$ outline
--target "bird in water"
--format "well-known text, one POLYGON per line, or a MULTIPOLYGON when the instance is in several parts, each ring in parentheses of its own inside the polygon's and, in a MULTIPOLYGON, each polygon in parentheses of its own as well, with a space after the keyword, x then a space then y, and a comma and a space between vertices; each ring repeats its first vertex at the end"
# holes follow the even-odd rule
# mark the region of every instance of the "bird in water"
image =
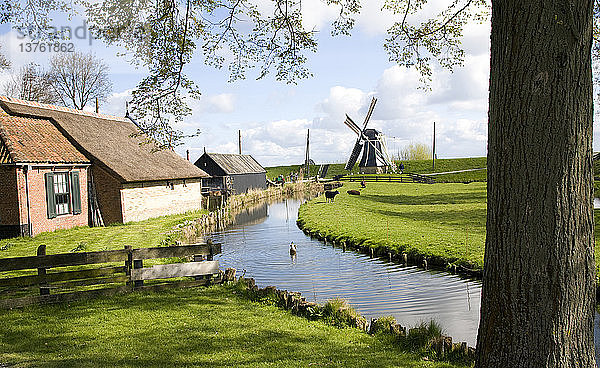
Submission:
POLYGON ((289 248, 290 255, 294 256, 295 255, 296 255, 297 250, 296 246, 293 242, 293 240, 290 244, 290 250, 289 248))

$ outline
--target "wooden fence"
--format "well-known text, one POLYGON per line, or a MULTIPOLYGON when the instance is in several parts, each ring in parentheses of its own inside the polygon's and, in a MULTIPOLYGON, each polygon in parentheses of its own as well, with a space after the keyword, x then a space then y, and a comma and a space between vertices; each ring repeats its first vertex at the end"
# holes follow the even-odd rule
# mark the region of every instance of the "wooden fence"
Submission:
POLYGON ((366 182, 382 182, 405 183, 423 183, 432 184, 435 182, 434 179, 428 176, 412 173, 404 173, 399 175, 347 175, 341 176, 336 178, 336 180, 353 182, 360 182, 364 180, 366 182))
POLYGON ((0 309, 7 309, 29 305, 75 300, 88 297, 121 293, 139 289, 160 289, 170 287, 182 287, 208 285, 220 277, 219 263, 213 260, 213 255, 221 252, 221 244, 193 244, 180 246, 133 249, 130 245, 121 250, 58 254, 46 255, 46 246, 42 245, 38 247, 36 256, 9 258, 0 258, 0 272, 22 272, 21 270, 37 270, 37 274, 0 278, 0 309), (144 267, 144 260, 154 259, 177 258, 176 262, 185 257, 193 262, 159 264, 149 267, 144 267), (165 279, 181 278, 193 276, 194 280, 180 280, 165 282, 165 279), (148 285, 143 284, 149 280, 157 280, 148 285))

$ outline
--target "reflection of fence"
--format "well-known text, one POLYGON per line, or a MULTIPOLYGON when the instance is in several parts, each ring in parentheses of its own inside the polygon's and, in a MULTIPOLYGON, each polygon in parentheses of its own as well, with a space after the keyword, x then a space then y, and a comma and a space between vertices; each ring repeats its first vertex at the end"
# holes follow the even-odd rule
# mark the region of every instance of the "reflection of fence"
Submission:
POLYGON ((140 289, 157 289, 169 287, 201 286, 211 283, 220 277, 218 261, 213 261, 213 255, 221 252, 221 246, 217 244, 196 244, 181 246, 133 249, 130 245, 121 250, 46 255, 46 245, 39 245, 36 256, 0 259, 0 271, 14 271, 37 269, 37 274, 4 278, 0 278, 0 308, 5 309, 40 303, 49 303, 74 300, 92 296, 109 295, 140 289), (153 259, 176 258, 175 262, 185 257, 194 262, 160 264, 145 268, 143 264, 144 260, 153 259), (163 279, 194 277, 194 280, 182 280, 166 282, 163 279), (149 285, 143 285, 146 280, 158 280, 149 285), (39 288, 39 295, 27 295, 36 292, 39 288), (101 265, 90 269, 89 265, 101 265), (57 272, 48 272, 57 268, 57 272), (124 265, 114 265, 120 262, 124 265))
POLYGON ((337 180, 343 181, 358 182, 362 181, 369 182, 382 182, 405 183, 424 183, 431 184, 435 182, 431 177, 423 175, 412 173, 405 173, 398 175, 346 175, 334 178, 337 180))

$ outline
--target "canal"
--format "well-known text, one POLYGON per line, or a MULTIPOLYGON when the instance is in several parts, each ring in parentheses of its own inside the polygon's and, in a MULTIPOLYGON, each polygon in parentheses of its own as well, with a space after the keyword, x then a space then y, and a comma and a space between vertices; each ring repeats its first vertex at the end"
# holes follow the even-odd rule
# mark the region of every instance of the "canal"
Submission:
MULTIPOLYGON (((221 254, 214 258, 220 262, 221 268, 232 267, 237 269, 239 276, 253 277, 261 288, 272 285, 278 288, 301 292, 307 300, 321 303, 334 298, 345 298, 355 309, 368 319, 392 315, 401 325, 410 327, 434 319, 442 325, 446 334, 452 336, 455 342, 464 341, 475 347, 480 306, 481 284, 478 280, 467 279, 441 271, 421 269, 413 266, 405 267, 352 251, 344 251, 307 236, 296 226, 298 210, 304 199, 288 199, 269 204, 264 203, 248 209, 237 216, 235 225, 226 230, 210 235, 213 241, 223 244, 221 254), (297 255, 293 260, 289 253, 289 244, 293 241, 297 247, 297 255)), ((600 321, 596 313, 595 330, 597 356, 599 351, 600 321)))

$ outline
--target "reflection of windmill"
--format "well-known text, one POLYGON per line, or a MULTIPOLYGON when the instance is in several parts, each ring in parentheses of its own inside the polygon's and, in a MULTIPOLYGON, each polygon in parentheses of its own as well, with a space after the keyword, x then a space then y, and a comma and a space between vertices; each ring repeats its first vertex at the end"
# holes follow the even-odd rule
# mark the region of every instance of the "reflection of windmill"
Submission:
POLYGON ((376 103, 377 99, 373 98, 363 124, 362 130, 354 123, 350 117, 346 115, 345 124, 358 135, 358 138, 345 167, 346 170, 352 170, 362 150, 363 153, 361 160, 359 164, 360 173, 381 173, 387 171, 395 172, 395 166, 389 156, 385 142, 384 135, 380 132, 374 129, 368 129, 366 128, 376 103))

